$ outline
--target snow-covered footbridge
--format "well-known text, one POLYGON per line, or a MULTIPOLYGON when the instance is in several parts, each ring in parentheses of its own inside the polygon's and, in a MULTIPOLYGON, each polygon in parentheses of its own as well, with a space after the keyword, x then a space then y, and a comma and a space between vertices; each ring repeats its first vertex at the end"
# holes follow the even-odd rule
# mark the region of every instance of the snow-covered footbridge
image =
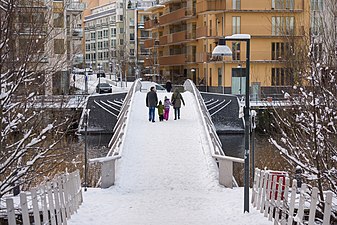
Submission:
MULTIPOLYGON (((84 201, 78 212, 68 223, 72 225, 78 224, 83 225, 87 224, 152 225, 217 224, 271 224, 258 213, 243 214, 243 189, 239 188, 230 189, 223 186, 236 186, 231 174, 233 162, 242 162, 242 160, 224 156, 221 145, 200 94, 191 81, 186 81, 184 85, 185 90, 182 94, 186 104, 181 109, 181 117, 177 120, 173 120, 173 109, 171 109, 168 121, 160 122, 156 112, 156 123, 148 121, 148 109, 145 105, 146 92, 140 92, 140 82, 136 81, 126 97, 115 128, 115 132, 110 144, 111 150, 107 157, 90 161, 102 163, 102 176, 101 185, 104 189, 95 189, 89 188, 84 194, 84 201), (218 160, 220 166, 216 165, 218 160)), ((159 100, 163 101, 165 96, 171 99, 171 93, 157 93, 159 100)))

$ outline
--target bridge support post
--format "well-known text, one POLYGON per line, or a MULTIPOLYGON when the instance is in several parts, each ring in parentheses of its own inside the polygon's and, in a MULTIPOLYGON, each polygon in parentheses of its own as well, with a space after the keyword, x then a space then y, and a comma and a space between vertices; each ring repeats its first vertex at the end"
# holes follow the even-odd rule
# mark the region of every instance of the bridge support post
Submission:
POLYGON ((233 188, 233 179, 232 181, 233 173, 233 162, 229 160, 223 159, 219 159, 219 182, 222 186, 223 185, 228 188, 233 188))
POLYGON ((121 158, 121 156, 117 155, 115 156, 106 157, 90 159, 89 162, 92 163, 100 163, 101 165, 101 188, 108 188, 114 185, 115 179, 115 163, 117 159, 121 158))
POLYGON ((213 156, 218 160, 219 164, 219 182, 222 186, 223 185, 228 188, 233 188, 233 162, 241 163, 243 164, 244 163, 244 159, 234 157, 226 156, 213 156))
POLYGON ((109 159, 111 160, 104 161, 102 162, 101 175, 101 187, 104 188, 108 188, 114 184, 115 180, 115 163, 116 159, 109 159))

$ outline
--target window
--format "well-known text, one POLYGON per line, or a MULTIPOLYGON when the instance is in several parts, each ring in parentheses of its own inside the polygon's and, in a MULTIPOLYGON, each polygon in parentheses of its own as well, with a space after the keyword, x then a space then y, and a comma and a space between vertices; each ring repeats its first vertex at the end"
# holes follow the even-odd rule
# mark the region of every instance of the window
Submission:
POLYGON ((86 42, 90 41, 90 33, 85 33, 85 40, 86 42))
POLYGON ((64 39, 54 39, 54 54, 64 54, 65 52, 65 48, 64 39))
POLYGON ((120 30, 120 34, 123 34, 124 32, 124 28, 121 27, 120 30))
POLYGON ((232 60, 240 60, 240 53, 241 47, 240 42, 233 42, 232 47, 232 54, 233 52, 232 56, 232 60))
POLYGON ((135 39, 135 34, 134 33, 130 33, 130 41, 134 41, 135 39))
POLYGON ((90 59, 90 54, 86 54, 86 59, 85 57, 86 61, 90 61, 91 57, 90 59))
POLYGON ((123 15, 119 15, 119 20, 122 21, 123 21, 123 15))
POLYGON ((86 51, 90 51, 90 44, 86 44, 85 47, 86 45, 86 51))
POLYGON ((90 33, 91 39, 93 41, 95 41, 96 37, 96 33, 95 32, 91 32, 93 33, 90 33))
POLYGON ((102 50, 103 48, 103 42, 99 42, 97 43, 98 45, 97 46, 98 50, 102 50))
POLYGON ((212 36, 212 20, 210 20, 209 23, 209 35, 212 36))
POLYGON ((113 39, 111 41, 111 48, 115 48, 116 46, 116 41, 117 40, 113 39))
POLYGON ((240 22, 240 17, 232 17, 232 34, 239 34, 241 33, 240 22))
POLYGON ((108 43, 110 42, 106 41, 103 41, 103 47, 104 49, 108 49, 109 48, 108 43))
POLYGON ((323 55, 323 47, 322 43, 315 43, 311 46, 313 47, 312 53, 313 51, 313 56, 315 60, 321 60, 323 55))
POLYGON ((222 69, 220 68, 218 68, 218 86, 222 86, 222 69))
POLYGON ((94 61, 96 60, 96 53, 92 53, 91 56, 91 60, 94 61))
POLYGON ((232 0, 233 9, 237 9, 237 10, 241 9, 241 0, 232 0))
POLYGON ((108 60, 109 58, 109 52, 103 52, 103 58, 104 60, 108 60))
POLYGON ((54 13, 53 16, 53 26, 56 28, 63 28, 64 26, 64 17, 63 13, 54 13))
POLYGON ((103 38, 108 38, 108 30, 103 30, 103 38))
POLYGON ((103 60, 103 52, 98 52, 98 60, 103 60))
POLYGON ((130 49, 130 56, 134 56, 134 49, 130 49))
POLYGON ((295 24, 294 17, 272 17, 272 35, 293 35, 294 33, 294 26, 295 24))
POLYGON ((272 68, 271 85, 274 86, 282 86, 291 85, 292 82, 290 78, 290 70, 283 68, 272 68))
POLYGON ((321 11, 323 8, 323 0, 311 0, 311 4, 310 7, 311 5, 311 10, 314 11, 321 11))
POLYGON ((99 40, 103 38, 102 37, 103 32, 102 31, 98 31, 97 34, 99 40))
POLYGON ((124 40, 122 39, 120 39, 120 45, 124 45, 124 40))
POLYGON ((91 43, 91 51, 96 51, 96 43, 91 43))
POLYGON ((111 37, 116 37, 116 28, 111 28, 111 37))
POLYGON ((293 10, 294 8, 294 0, 272 0, 272 9, 289 9, 293 10))
POLYGON ((272 49, 271 55, 272 53, 271 59, 274 60, 278 60, 285 59, 286 52, 288 52, 292 49, 290 49, 290 45, 287 43, 277 42, 273 42, 271 47, 272 49))

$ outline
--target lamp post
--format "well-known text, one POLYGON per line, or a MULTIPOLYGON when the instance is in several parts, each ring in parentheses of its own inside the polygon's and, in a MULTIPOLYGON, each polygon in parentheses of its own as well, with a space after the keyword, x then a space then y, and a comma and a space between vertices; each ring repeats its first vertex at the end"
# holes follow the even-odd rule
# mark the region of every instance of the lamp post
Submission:
POLYGON ((191 69, 193 82, 196 84, 196 79, 195 72, 196 72, 195 68, 193 68, 191 69))
POLYGON ((226 40, 231 41, 245 41, 247 45, 246 46, 246 77, 245 100, 244 117, 245 125, 245 133, 244 131, 245 139, 244 165, 244 212, 249 212, 249 162, 250 140, 250 118, 249 113, 250 107, 250 103, 249 99, 250 95, 249 91, 250 79, 250 42, 251 36, 248 34, 236 34, 229 36, 227 36, 223 39, 219 39, 219 44, 214 49, 212 53, 213 56, 231 56, 232 52, 230 48, 226 45, 226 40))

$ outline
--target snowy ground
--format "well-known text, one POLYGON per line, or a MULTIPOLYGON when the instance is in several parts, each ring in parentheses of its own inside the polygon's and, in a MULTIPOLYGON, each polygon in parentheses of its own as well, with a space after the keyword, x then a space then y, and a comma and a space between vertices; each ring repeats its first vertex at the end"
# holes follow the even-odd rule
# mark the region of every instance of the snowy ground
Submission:
MULTIPOLYGON (((106 224, 129 225, 204 225, 208 224, 217 225, 225 224, 232 225, 266 225, 271 223, 261 214, 251 207, 249 214, 243 214, 243 188, 226 189, 218 184, 216 165, 210 155, 202 125, 196 108, 196 104, 192 94, 187 92, 183 94, 187 105, 181 108, 181 120, 173 120, 173 109, 171 108, 170 117, 168 121, 159 122, 158 115, 155 123, 148 122, 148 111, 145 105, 145 93, 136 92, 135 101, 132 105, 129 125, 122 157, 117 164, 116 184, 108 189, 89 189, 84 194, 84 201, 77 214, 73 215, 68 224, 73 225, 101 225, 106 224)), ((171 93, 157 93, 162 101, 165 95, 171 97, 171 93)))
MULTIPOLYGON (((109 83, 112 87, 112 89, 113 93, 118 92, 124 91, 128 91, 131 86, 133 82, 116 82, 114 77, 112 77, 109 75, 106 76, 106 78, 100 77, 102 78, 97 78, 97 74, 87 75, 88 83, 88 93, 91 94, 97 94, 96 91, 96 87, 99 82, 104 83, 109 83)), ((78 94, 80 94, 84 93, 85 89, 85 76, 80 74, 76 74, 75 76, 75 86, 78 90, 79 88, 78 94)), ((74 84, 74 80, 71 81, 71 86, 73 86, 74 84)))

